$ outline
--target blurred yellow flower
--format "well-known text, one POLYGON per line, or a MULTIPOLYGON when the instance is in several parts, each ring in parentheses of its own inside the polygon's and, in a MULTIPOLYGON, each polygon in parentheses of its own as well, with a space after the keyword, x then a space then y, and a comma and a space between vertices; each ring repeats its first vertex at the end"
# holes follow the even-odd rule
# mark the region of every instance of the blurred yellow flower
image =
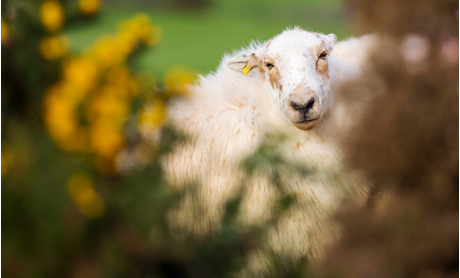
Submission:
POLYGON ((149 25, 150 23, 150 17, 147 15, 143 13, 138 13, 131 21, 132 23, 138 25, 149 25))
POLYGON ((188 85, 192 84, 196 79, 196 73, 189 69, 183 66, 174 66, 166 72, 164 78, 165 92, 168 97, 179 96, 186 96, 189 94, 189 90, 188 85))
POLYGON ((131 21, 129 26, 131 31, 136 34, 136 35, 143 43, 147 42, 152 35, 153 27, 150 23, 150 20, 148 16, 144 14, 139 14, 131 21))
POLYGON ((167 114, 167 110, 166 103, 160 100, 156 100, 143 110, 140 114, 139 119, 138 121, 141 126, 161 126, 165 120, 167 114))
POLYGON ((62 25, 64 21, 64 14, 63 9, 61 5, 58 1, 52 1, 44 1, 40 8, 40 16, 42 24, 43 24, 48 31, 53 32, 59 29, 62 25))
POLYGON ((130 45, 125 42, 121 42, 117 39, 110 37, 106 36, 99 40, 94 47, 93 52, 94 55, 100 64, 102 68, 106 68, 111 66, 118 65, 124 63, 127 56, 132 49, 130 45))
POLYGON ((148 46, 157 45, 162 38, 162 32, 160 27, 155 25, 151 24, 150 19, 147 15, 143 14, 138 14, 135 18, 129 21, 122 22, 119 27, 119 34, 120 40, 125 41, 123 42, 134 44, 138 42, 142 43, 148 46))
POLYGON ((2 149, 1 154, 1 176, 2 176, 6 175, 9 171, 10 170, 13 159, 13 158, 10 152, 6 150, 2 149))
POLYGON ((89 218, 97 218, 103 216, 105 212, 105 202, 103 198, 95 191, 93 182, 90 177, 85 174, 81 173, 74 173, 69 179, 67 185, 69 196, 74 200, 82 214, 89 218))
POLYGON ((118 129, 113 126, 102 121, 91 124, 90 142, 92 150, 98 154, 108 159, 113 160, 119 151, 124 147, 125 143, 124 137, 120 129, 118 129))
POLYGON ((59 84, 51 87, 48 91, 44 101, 44 118, 46 126, 51 136, 58 144, 62 148, 68 151, 86 151, 87 147, 86 131, 82 128, 79 125, 76 111, 78 103, 73 95, 68 92, 68 87, 61 84, 59 84))
POLYGON ((117 90, 112 91, 117 95, 122 96, 126 96, 128 95, 130 90, 131 90, 131 81, 132 79, 130 73, 130 69, 125 65, 119 65, 121 66, 117 66, 113 67, 107 71, 106 76, 106 80, 107 84, 113 88, 117 88, 117 90))
POLYGON ((98 0, 79 0, 78 4, 81 12, 86 15, 91 15, 96 13, 99 9, 100 5, 100 1, 98 0))
POLYGON ((54 36, 41 39, 39 45, 40 49, 40 53, 45 59, 49 60, 53 60, 57 59, 61 57, 68 52, 69 44, 67 37, 61 35, 59 36, 54 36))
POLYGON ((126 56, 127 55, 134 50, 137 45, 137 38, 135 34, 129 30, 127 30, 118 33, 115 39, 115 44, 118 45, 119 50, 122 54, 126 56))
POLYGON ((7 24, 3 18, 1 20, 1 43, 4 44, 9 41, 9 28, 7 24))
POLYGON ((114 87, 104 87, 99 94, 92 97, 90 101, 89 109, 88 113, 88 117, 91 122, 98 120, 105 119, 106 122, 111 122, 111 125, 121 126, 124 122, 129 114, 130 104, 129 100, 125 99, 121 97, 117 96, 117 92, 118 88, 114 87))
POLYGON ((86 92, 94 87, 98 77, 98 67, 95 61, 87 57, 71 58, 63 64, 64 78, 71 86, 74 86, 86 92))
POLYGON ((67 134, 73 134, 75 130, 75 117, 74 113, 75 109, 75 105, 69 101, 61 94, 59 86, 55 86, 50 89, 51 93, 49 93, 45 99, 44 103, 45 113, 45 121, 50 128, 59 135, 58 137, 64 136, 67 134))
POLYGON ((139 80, 131 75, 130 69, 125 65, 118 65, 120 66, 115 66, 108 69, 105 75, 106 79, 106 87, 111 89, 110 90, 113 94, 119 97, 129 97, 138 95, 139 91, 139 80))

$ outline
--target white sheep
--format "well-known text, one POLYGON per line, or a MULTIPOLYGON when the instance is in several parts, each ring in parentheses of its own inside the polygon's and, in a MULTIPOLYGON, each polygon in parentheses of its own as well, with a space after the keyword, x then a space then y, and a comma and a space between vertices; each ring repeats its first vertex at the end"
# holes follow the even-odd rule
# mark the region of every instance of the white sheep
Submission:
MULTIPOLYGON (((186 198, 170 216, 174 227, 202 235, 207 234, 217 229, 226 201, 237 193, 244 176, 238 164, 267 139, 266 134, 280 133, 288 134, 289 138, 281 148, 285 157, 302 163, 316 170, 314 174, 304 177, 281 171, 281 179, 288 192, 295 194, 298 202, 269 233, 270 248, 295 260, 305 256, 312 263, 318 262, 328 245, 337 240, 340 231, 330 218, 343 203, 364 204, 369 188, 357 175, 347 173, 342 162, 342 152, 336 138, 347 131, 351 122, 345 118, 353 118, 352 107, 344 107, 335 102, 334 90, 343 79, 348 79, 359 73, 359 67, 366 61, 362 57, 371 43, 371 36, 339 43, 333 53, 336 38, 334 34, 325 35, 294 28, 283 32, 265 43, 254 43, 231 56, 225 56, 216 72, 200 79, 198 84, 190 87, 191 94, 189 98, 175 102, 170 108, 168 117, 173 125, 191 137, 191 141, 176 146, 173 152, 164 159, 165 170, 170 183, 179 187, 198 181, 201 185, 195 198, 186 198), (334 57, 335 52, 340 53, 339 57, 334 57)), ((258 224, 270 217, 273 213, 271 205, 279 192, 262 171, 251 179, 242 204, 241 223, 258 224)), ((265 269, 263 254, 257 251, 250 259, 249 267, 256 271, 265 269)))

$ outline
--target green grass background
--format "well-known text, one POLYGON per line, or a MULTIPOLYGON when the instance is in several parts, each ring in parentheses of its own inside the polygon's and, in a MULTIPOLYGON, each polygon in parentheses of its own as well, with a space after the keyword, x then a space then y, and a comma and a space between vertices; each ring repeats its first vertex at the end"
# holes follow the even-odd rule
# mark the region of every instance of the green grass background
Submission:
POLYGON ((124 19, 128 19, 139 13, 144 13, 150 16, 153 23, 160 26, 163 30, 164 36, 160 44, 138 55, 132 65, 137 69, 160 78, 171 66, 180 65, 185 66, 202 74, 208 73, 216 69, 224 53, 228 53, 247 45, 253 40, 266 40, 281 32, 287 27, 298 26, 308 30, 326 33, 335 33, 340 40, 351 35, 346 23, 343 3, 338 0, 309 0, 305 1, 295 0, 278 1, 274 0, 256 0, 252 1, 234 0, 214 0, 207 6, 201 9, 174 8, 170 5, 164 5, 164 2, 142 0, 124 1, 119 0, 106 3, 93 24, 83 25, 73 25, 65 30, 71 41, 72 49, 79 52, 88 47, 100 36, 107 33, 112 34, 116 32, 117 24, 124 19))

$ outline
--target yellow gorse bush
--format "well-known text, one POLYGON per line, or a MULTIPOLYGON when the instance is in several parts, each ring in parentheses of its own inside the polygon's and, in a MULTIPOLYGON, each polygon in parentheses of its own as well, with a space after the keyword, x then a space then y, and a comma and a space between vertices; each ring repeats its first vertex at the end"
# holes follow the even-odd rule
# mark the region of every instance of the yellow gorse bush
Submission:
POLYGON ((173 67, 167 71, 164 77, 165 92, 168 97, 178 96, 186 96, 189 94, 189 90, 188 85, 194 83, 196 79, 196 73, 184 66, 179 65, 173 67))
POLYGON ((80 212, 84 215, 89 218, 97 218, 103 216, 105 212, 105 207, 106 207, 104 199, 95 191, 94 184, 90 177, 82 173, 74 173, 69 179, 67 185, 68 192, 70 196, 77 205, 80 212))
POLYGON ((139 123, 141 127, 143 126, 147 126, 158 127, 162 125, 166 117, 167 110, 166 108, 166 104, 164 101, 158 100, 154 100, 151 104, 142 110, 139 117, 139 123))
POLYGON ((9 33, 9 29, 8 25, 4 19, 2 17, 1 22, 1 43, 4 44, 8 42, 10 34, 9 33))
POLYGON ((10 170, 13 159, 11 152, 6 150, 3 148, 2 147, 1 156, 1 176, 2 176, 6 175, 9 171, 10 170))
POLYGON ((65 83, 60 83, 50 88, 47 92, 44 102, 45 117, 44 118, 47 128, 51 136, 61 148, 67 151, 88 151, 86 135, 87 130, 79 125, 77 110, 81 97, 76 89, 65 83))
POLYGON ((79 92, 78 96, 82 97, 97 85, 97 79, 100 73, 99 70, 99 66, 97 62, 87 56, 82 56, 78 57, 74 57, 70 58, 63 63, 63 81, 74 88, 79 92))
POLYGON ((162 39, 162 33, 160 28, 150 23, 149 18, 145 15, 138 15, 133 20, 122 22, 118 28, 118 32, 116 36, 106 36, 100 39, 98 42, 90 52, 98 62, 102 68, 107 68, 116 65, 120 65, 125 63, 127 56, 141 45, 150 46, 157 44, 162 39))
POLYGON ((125 41, 129 41, 134 44, 136 40, 132 40, 132 36, 138 38, 140 42, 150 46, 155 45, 162 39, 162 33, 161 29, 157 26, 150 24, 148 16, 142 14, 135 17, 132 21, 122 22, 119 26, 119 30, 120 30, 118 39, 125 41))
POLYGON ((82 13, 86 15, 92 15, 96 13, 99 9, 100 5, 100 1, 98 0, 79 0, 78 3, 79 8, 82 13))
POLYGON ((175 97, 185 97, 189 95, 189 90, 188 85, 192 84, 196 79, 196 73, 184 66, 178 65, 170 68, 166 73, 163 79, 164 87, 164 98, 160 98, 152 99, 149 104, 141 112, 138 119, 138 125, 140 129, 159 127, 164 124, 167 114, 166 100, 175 97))
POLYGON ((65 18, 63 9, 61 5, 58 1, 44 1, 40 8, 40 18, 43 25, 48 31, 52 32, 56 31, 63 25, 65 18))
MULTIPOLYGON (((109 175, 114 174, 114 165, 117 154, 125 147, 124 125, 131 111, 132 98, 139 94, 139 82, 126 65, 126 60, 131 53, 141 46, 146 46, 159 40, 156 36, 158 28, 151 24, 147 16, 140 15, 129 21, 123 22, 115 36, 106 36, 101 39, 91 48, 83 54, 79 56, 66 57, 62 65, 62 79, 47 90, 44 105, 44 119, 49 133, 58 146, 67 151, 87 152, 95 154, 96 167, 101 173, 109 175)), ((45 47, 50 53, 42 53, 43 57, 57 58, 58 47, 53 45, 45 47)), ((52 44, 57 43, 52 41, 44 43, 52 44)))
POLYGON ((55 60, 64 56, 67 53, 69 46, 68 38, 62 35, 58 35, 60 36, 53 36, 44 38, 40 40, 39 49, 40 47, 40 52, 41 56, 48 60, 55 60))

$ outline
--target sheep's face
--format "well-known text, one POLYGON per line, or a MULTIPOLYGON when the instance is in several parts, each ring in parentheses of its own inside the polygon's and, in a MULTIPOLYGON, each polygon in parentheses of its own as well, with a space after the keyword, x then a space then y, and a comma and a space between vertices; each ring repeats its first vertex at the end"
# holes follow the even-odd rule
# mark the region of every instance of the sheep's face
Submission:
POLYGON ((287 30, 267 42, 264 46, 252 53, 244 53, 230 60, 227 65, 233 69, 246 74, 253 69, 265 75, 265 83, 280 114, 289 120, 299 129, 306 130, 314 128, 320 121, 326 117, 332 104, 332 97, 330 93, 330 85, 328 62, 328 57, 337 38, 334 34, 324 35, 306 31, 297 28, 292 30, 287 30))

